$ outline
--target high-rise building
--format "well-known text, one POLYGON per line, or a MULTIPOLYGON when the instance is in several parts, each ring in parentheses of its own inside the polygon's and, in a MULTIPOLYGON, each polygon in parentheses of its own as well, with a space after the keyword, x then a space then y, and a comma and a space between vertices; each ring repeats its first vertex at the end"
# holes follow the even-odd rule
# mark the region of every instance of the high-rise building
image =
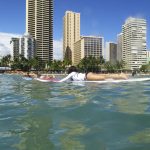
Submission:
POLYGON ((72 61, 73 65, 75 61, 74 58, 74 43, 80 39, 80 13, 76 13, 71 11, 66 11, 65 15, 63 19, 63 58, 66 58, 72 61))
POLYGON ((130 70, 138 69, 144 64, 146 63, 146 28, 147 28, 146 21, 145 19, 135 18, 134 18, 131 17, 126 20, 124 25, 122 26, 123 40, 123 47, 122 51, 123 61, 125 61, 126 65, 126 69, 132 69, 130 70))
POLYGON ((122 61, 122 48, 123 38, 123 34, 121 33, 117 35, 117 59, 118 61, 122 61))
POLYGON ((147 63, 150 63, 150 51, 148 49, 146 52, 147 63))
POLYGON ((53 60, 53 0, 26 0, 26 32, 30 34, 36 40, 36 44, 35 53, 37 57, 43 61, 46 61, 53 60))
POLYGON ((91 36, 82 36, 81 39, 74 44, 74 64, 77 65, 80 61, 82 59, 85 57, 87 57, 92 56, 96 58, 100 58, 100 56, 103 56, 104 58, 104 39, 103 37, 91 36))
POLYGON ((13 61, 15 58, 19 58, 19 55, 21 55, 25 57, 26 59, 30 59, 34 57, 35 44, 35 40, 36 39, 32 38, 32 36, 27 33, 25 34, 21 37, 17 38, 15 37, 11 38, 11 42, 10 40, 12 47, 11 45, 12 49, 11 47, 12 50, 11 53, 13 61))
POLYGON ((113 42, 106 42, 106 50, 105 48, 106 54, 105 53, 106 59, 106 61, 109 61, 113 64, 115 64, 117 60, 117 44, 113 42))
POLYGON ((35 40, 29 33, 25 33, 20 39, 19 52, 19 53, 25 57, 25 58, 30 59, 34 57, 35 53, 34 54, 35 50, 35 40))
POLYGON ((12 48, 10 49, 12 49, 11 54, 13 60, 17 58, 19 58, 19 38, 14 37, 10 39, 12 40, 10 41, 11 45, 12 48))
POLYGON ((105 57, 104 57, 106 61, 110 61, 110 44, 109 43, 111 42, 106 42, 105 45, 105 57))

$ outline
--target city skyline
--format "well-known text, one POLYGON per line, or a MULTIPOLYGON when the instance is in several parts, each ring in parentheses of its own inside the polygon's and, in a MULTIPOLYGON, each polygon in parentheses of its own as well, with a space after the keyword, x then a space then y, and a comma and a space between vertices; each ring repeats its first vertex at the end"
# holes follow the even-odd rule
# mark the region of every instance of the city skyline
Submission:
MULTIPOLYGON (((105 42, 108 41, 117 42, 117 36, 122 30, 122 26, 127 18, 131 16, 136 17, 143 18, 147 20, 147 48, 150 49, 150 11, 148 7, 150 6, 150 1, 148 0, 141 1, 133 0, 132 1, 128 0, 123 1, 115 0, 114 1, 110 0, 104 0, 106 1, 99 0, 95 0, 94 3, 90 0, 86 0, 86 2, 78 0, 63 0, 65 1, 54 0, 54 38, 55 44, 54 42, 54 47, 56 46, 58 51, 62 51, 62 45, 61 47, 63 35, 63 17, 66 11, 68 10, 80 13, 81 15, 81 35, 91 35, 100 36, 104 37, 105 42)), ((6 0, 1 2, 0 9, 0 19, 1 17, 0 33, 8 33, 19 34, 21 35, 25 33, 25 0, 13 0, 13 3, 11 3, 11 0, 6 0)), ((55 52, 55 47, 54 50, 55 52)))

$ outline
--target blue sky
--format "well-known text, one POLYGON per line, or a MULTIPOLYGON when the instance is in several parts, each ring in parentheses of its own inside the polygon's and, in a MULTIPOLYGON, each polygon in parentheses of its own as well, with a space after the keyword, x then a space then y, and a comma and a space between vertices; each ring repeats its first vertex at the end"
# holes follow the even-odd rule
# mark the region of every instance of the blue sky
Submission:
MULTIPOLYGON (((69 10, 82 13, 81 14, 81 35, 99 35, 104 37, 105 41, 116 41, 116 35, 121 32, 121 28, 127 18, 131 16, 134 17, 141 17, 146 19, 147 21, 147 36, 148 48, 150 48, 150 0, 54 0, 54 40, 58 40, 62 39, 62 30, 63 28, 62 23, 62 19, 64 15, 66 10, 69 10)), ((23 34, 25 31, 25 0, 1 0, 0 5, 0 32, 8 33, 23 34)))

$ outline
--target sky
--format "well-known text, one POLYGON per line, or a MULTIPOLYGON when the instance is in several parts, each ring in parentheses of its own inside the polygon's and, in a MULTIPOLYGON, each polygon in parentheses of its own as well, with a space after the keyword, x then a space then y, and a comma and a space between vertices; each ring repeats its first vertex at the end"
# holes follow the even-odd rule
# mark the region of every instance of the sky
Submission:
MULTIPOLYGON (((150 50, 150 0, 54 0, 54 52, 55 56, 53 57, 61 58, 62 53, 63 19, 66 10, 77 12, 81 14, 81 35, 95 35, 104 37, 105 42, 108 41, 116 42, 117 34, 121 33, 122 27, 128 17, 138 17, 143 18, 147 20, 147 46, 150 50)), ((0 3, 0 56, 2 52, 3 46, 9 50, 11 44, 8 45, 10 38, 10 36, 7 42, 7 36, 9 35, 21 35, 25 33, 25 0, 1 0, 0 3), (6 39, 4 43, 4 38, 6 39)))

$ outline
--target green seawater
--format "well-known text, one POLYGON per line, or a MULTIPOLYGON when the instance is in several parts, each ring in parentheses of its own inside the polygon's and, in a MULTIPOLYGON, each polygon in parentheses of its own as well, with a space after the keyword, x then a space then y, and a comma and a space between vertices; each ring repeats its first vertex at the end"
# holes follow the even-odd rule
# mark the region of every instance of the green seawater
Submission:
POLYGON ((43 83, 35 80, 27 81, 21 78, 21 76, 7 75, 0 75, 0 150, 149 150, 150 148, 150 81, 125 83, 109 83, 105 84, 93 83, 43 83))

